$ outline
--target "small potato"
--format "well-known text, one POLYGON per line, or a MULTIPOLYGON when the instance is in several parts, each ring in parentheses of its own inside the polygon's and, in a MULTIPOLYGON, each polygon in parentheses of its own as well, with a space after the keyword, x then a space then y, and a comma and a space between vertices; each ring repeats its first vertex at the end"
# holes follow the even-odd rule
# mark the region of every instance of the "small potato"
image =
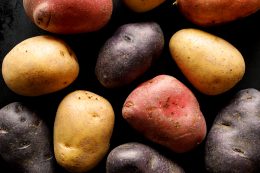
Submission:
POLYGON ((184 173, 184 170, 175 163, 167 158, 160 154, 156 151, 148 146, 138 143, 126 143, 115 148, 109 153, 106 164, 106 173, 184 173))
POLYGON ((50 32, 62 34, 71 34, 96 31, 100 29, 106 25, 109 21, 111 17, 113 8, 112 0, 23 0, 23 5, 26 13, 31 20, 39 27, 50 32))
POLYGON ((122 112, 123 116, 130 124, 134 128, 150 140, 171 149, 172 151, 180 153, 190 151, 202 142, 206 134, 206 125, 204 117, 201 111, 197 100, 191 91, 184 85, 174 77, 166 75, 159 75, 152 79, 145 82, 139 86, 133 91, 130 94, 127 98, 123 106, 122 112))
POLYGON ((54 151, 57 162, 66 169, 72 172, 84 172, 88 171, 94 167, 100 162, 107 152, 109 148, 109 143, 112 133, 114 125, 114 115, 113 108, 107 100, 89 91, 78 90, 71 93, 63 99, 58 108, 55 120, 54 129, 54 151))
POLYGON ((51 93, 62 89, 66 87, 74 81, 78 75, 79 71, 79 67, 76 56, 66 43, 59 39, 49 36, 37 36, 25 40, 20 43, 13 48, 5 57, 3 61, 2 68, 2 74, 5 82, 8 87, 14 92, 21 95, 26 96, 37 96, 51 93))
POLYGON ((194 23, 201 26, 210 26, 217 25, 233 21, 247 16, 256 12, 260 9, 260 1, 258 0, 203 0, 176 0, 179 9, 185 17, 194 23))
POLYGON ((36 113, 31 110, 23 104, 18 102, 14 102, 4 107, 0 110, 0 156, 7 162, 19 171, 26 173, 54 173, 54 165, 53 152, 51 146, 51 140, 49 130, 43 120, 38 117, 36 113))
POLYGON ((218 37, 200 30, 194 29, 182 29, 174 34, 170 40, 169 46, 172 57, 176 63, 183 73, 192 84, 201 92, 208 95, 217 95, 225 92, 229 90, 237 84, 242 78, 245 72, 245 63, 242 55, 236 48, 226 41, 218 37))
POLYGON ((213 125, 210 130, 206 140, 205 153, 205 165, 208 172, 213 173, 253 173, 260 172, 260 115, 260 93, 258 90, 250 88, 251 89, 247 89, 239 91, 231 101, 229 105, 222 109, 216 117, 213 125))
POLYGON ((127 7, 136 12, 146 12, 151 10, 157 7, 162 4, 162 3, 166 1, 164 0, 123 0, 124 3, 127 7))
POLYGON ((153 22, 145 22, 141 23, 134 23, 126 24, 120 27, 111 38, 107 40, 107 41, 100 51, 97 61, 95 71, 98 79, 102 85, 108 88, 112 88, 119 87, 126 85, 130 83, 139 77, 146 72, 155 60, 158 59, 162 52, 164 45, 164 38, 163 33, 160 27, 157 23, 153 22))

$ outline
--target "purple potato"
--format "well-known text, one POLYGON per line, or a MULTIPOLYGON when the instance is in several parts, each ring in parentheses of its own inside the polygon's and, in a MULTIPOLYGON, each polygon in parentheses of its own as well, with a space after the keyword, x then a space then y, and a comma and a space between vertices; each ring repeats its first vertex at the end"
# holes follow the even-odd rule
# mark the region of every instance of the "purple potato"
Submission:
POLYGON ((108 39, 100 51, 96 64, 95 71, 97 78, 104 87, 111 88, 120 87, 129 84, 147 71, 156 59, 161 55, 164 45, 164 36, 162 31, 160 27, 157 23, 153 22, 146 22, 142 23, 134 23, 126 24, 118 28, 118 29, 111 38, 108 39))
POLYGON ((206 168, 208 172, 215 173, 253 173, 260 172, 260 103, 260 92, 255 89, 245 89, 238 92, 228 106, 227 106, 217 115, 215 120, 206 140, 205 161, 206 168))
POLYGON ((163 156, 153 149, 148 146, 138 143, 128 143, 119 146, 114 149, 109 153, 106 164, 106 173, 184 173, 184 170, 175 163, 172 161, 163 156))
POLYGON ((46 125, 36 114, 21 103, 15 102, 3 107, 0 111, 0 156, 7 162, 15 168, 20 171, 26 173, 54 173, 54 163, 53 152, 51 146, 51 140, 49 130, 46 125))

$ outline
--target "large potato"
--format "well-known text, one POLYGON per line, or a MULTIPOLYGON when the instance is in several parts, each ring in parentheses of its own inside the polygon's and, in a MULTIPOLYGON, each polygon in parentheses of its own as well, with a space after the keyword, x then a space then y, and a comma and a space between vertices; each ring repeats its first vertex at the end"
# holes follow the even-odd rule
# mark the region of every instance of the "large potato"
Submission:
POLYGON ((28 96, 37 96, 54 92, 62 89, 66 87, 74 81, 78 75, 79 71, 79 67, 76 56, 66 43, 59 39, 49 36, 38 36, 30 38, 23 41, 14 47, 5 57, 2 64, 2 74, 5 82, 10 89, 16 93, 21 95, 28 96))
POLYGON ((43 120, 33 111, 23 104, 18 102, 14 102, 4 107, 0 110, 0 156, 6 161, 20 172, 27 173, 54 173, 54 160, 53 153, 51 145, 51 140, 49 130, 43 120))
POLYGON ((106 164, 106 173, 184 173, 184 170, 178 165, 169 159, 165 157, 150 147, 140 143, 126 143, 115 148, 109 153, 106 164))
POLYGON ((200 91, 205 94, 210 95, 215 95, 220 94, 227 91, 236 85, 242 78, 245 72, 245 63, 242 55, 236 48, 226 41, 218 37, 200 30, 194 29, 182 29, 174 34, 170 40, 169 46, 171 54, 176 63, 183 73, 192 84, 200 91))
POLYGON ((152 141, 167 147, 173 151, 179 153, 188 151, 194 148, 204 140, 206 133, 206 125, 205 120, 201 111, 197 100, 193 94, 188 88, 175 78, 167 75, 159 75, 152 79, 145 82, 136 88, 127 98, 123 106, 122 112, 123 116, 130 124, 134 128, 152 141))
POLYGON ((160 27, 157 23, 153 22, 144 22, 140 23, 134 23, 126 24, 120 27, 111 38, 107 40, 105 44, 100 51, 97 61, 95 71, 98 79, 102 85, 108 88, 113 88, 123 86, 129 84, 143 74, 161 54, 164 46, 164 38, 163 33, 160 27))
POLYGON ((25 11, 30 18, 35 24, 41 28, 50 32, 65 34, 88 32, 96 31, 100 29, 107 24, 110 19, 112 12, 113 7, 112 0, 23 0, 23 4, 25 11))
POLYGON ((176 0, 178 7, 185 17, 194 23, 201 26, 210 26, 225 23, 236 20, 240 18, 245 17, 259 10, 260 8, 260 1, 258 0, 176 0))
POLYGON ((112 107, 108 101, 100 96, 88 91, 79 90, 71 93, 64 98, 60 104, 57 111, 54 127, 54 150, 56 159, 59 164, 68 170, 72 172, 85 172, 91 169, 97 165, 105 155, 109 148, 109 143, 113 128, 114 124, 114 113, 112 107))
POLYGON ((151 10, 157 7, 162 4, 162 3, 166 1, 164 0, 123 0, 124 3, 127 7, 136 12, 146 12, 151 10))
POLYGON ((243 90, 237 93, 233 99, 216 117, 212 127, 209 132, 206 142, 205 158, 205 162, 206 168, 209 172, 214 173, 253 173, 260 172, 260 115, 260 92, 257 90, 252 88, 243 90))

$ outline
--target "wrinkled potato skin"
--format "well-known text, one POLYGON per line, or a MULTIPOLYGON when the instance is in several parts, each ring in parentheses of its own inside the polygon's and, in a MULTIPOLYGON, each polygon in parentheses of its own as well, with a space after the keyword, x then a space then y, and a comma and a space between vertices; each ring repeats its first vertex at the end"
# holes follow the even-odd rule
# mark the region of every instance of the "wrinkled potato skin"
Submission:
POLYGON ((217 25, 233 21, 243 17, 249 16, 249 15, 254 13, 260 9, 260 1, 258 0, 177 0, 177 3, 178 7, 184 16, 191 21, 196 24, 202 26, 210 26, 217 25))
POLYGON ((169 159, 165 157, 150 147, 140 143, 135 143, 131 142, 133 143, 127 143, 119 146, 113 149, 109 154, 107 158, 106 167, 106 173, 160 173, 184 173, 184 170, 178 165, 169 159))
POLYGON ((260 159, 260 106, 260 93, 258 90, 250 88, 239 91, 227 106, 221 110, 215 119, 212 127, 210 130, 206 140, 205 153, 205 165, 207 170, 212 173, 217 173, 221 172, 226 173, 256 173, 260 171, 260 165, 259 167, 260 159))
POLYGON ((136 12, 146 12, 151 10, 162 4, 165 0, 123 0, 123 1, 127 7, 136 12))
POLYGON ((170 40, 169 46, 172 57, 175 61, 178 66, 189 81, 201 92, 208 95, 217 95, 225 92, 229 90, 237 84, 241 80, 244 75, 245 71, 245 63, 242 55, 236 48, 226 41, 218 37, 200 30, 194 29, 182 29, 174 34, 170 40))
POLYGON ((26 96, 37 96, 51 93, 62 89, 66 87, 74 81, 78 75, 79 71, 79 67, 76 56, 66 43, 59 39, 49 36, 37 36, 25 40, 20 43, 13 48, 5 57, 3 61, 2 68, 2 72, 4 80, 8 87, 14 92, 21 95, 26 96))
POLYGON ((162 145, 170 149, 175 152, 180 153, 186 152, 191 150, 201 143, 205 137, 206 133, 206 125, 204 117, 201 111, 197 100, 191 91, 183 84, 173 77, 166 75, 160 75, 143 83, 130 93, 123 106, 122 113, 123 116, 131 126, 142 134, 147 138, 152 141, 162 145))
POLYGON ((14 102, 7 105, 0 110, 0 156, 15 169, 20 172, 25 173, 54 173, 54 157, 51 145, 51 136, 48 128, 44 121, 32 110, 26 105, 22 103, 18 102, 14 102))
POLYGON ((79 90, 71 93, 63 99, 58 108, 55 120, 54 129, 54 151, 57 162, 66 169, 72 172, 85 172, 93 168, 98 164, 108 151, 110 138, 112 134, 114 123, 114 113, 112 107, 109 102, 100 96, 88 91, 79 90))
POLYGON ((113 7, 112 0, 51 0, 23 0, 23 5, 26 13, 37 26, 41 28, 50 32, 62 34, 72 34, 79 33, 96 31, 100 29, 106 25, 110 19, 112 12, 113 7))

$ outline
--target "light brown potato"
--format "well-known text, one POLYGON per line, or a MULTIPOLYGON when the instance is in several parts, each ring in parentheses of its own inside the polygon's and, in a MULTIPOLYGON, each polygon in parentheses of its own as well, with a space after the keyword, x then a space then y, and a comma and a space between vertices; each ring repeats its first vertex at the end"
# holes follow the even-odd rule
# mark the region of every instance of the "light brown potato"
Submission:
POLYGON ((74 53, 65 42, 57 38, 49 36, 37 36, 35 37, 29 38, 23 41, 14 47, 5 57, 3 61, 2 68, 2 72, 4 80, 7 86, 14 92, 21 95, 28 96, 37 96, 46 94, 54 92, 62 89, 66 87, 74 81, 78 75, 79 71, 79 67, 76 56, 74 53))
POLYGON ((200 91, 205 94, 210 95, 216 95, 225 92, 235 86, 242 78, 245 72, 245 63, 242 55, 236 48, 226 41, 218 37, 200 30, 194 29, 182 29, 174 34, 171 39, 169 45, 170 51, 173 58, 183 73, 192 84, 200 91))
POLYGON ((141 13, 142 12, 146 12, 151 10, 157 7, 162 4, 162 3, 166 1, 164 0, 123 0, 124 3, 127 7, 133 11, 141 13))
POLYGON ((112 106, 106 99, 91 92, 79 90, 69 94, 63 99, 58 108, 54 126, 54 151, 57 162, 66 169, 72 172, 85 172, 93 168, 100 162, 107 152, 109 148, 109 144, 114 125, 114 114, 112 106))

